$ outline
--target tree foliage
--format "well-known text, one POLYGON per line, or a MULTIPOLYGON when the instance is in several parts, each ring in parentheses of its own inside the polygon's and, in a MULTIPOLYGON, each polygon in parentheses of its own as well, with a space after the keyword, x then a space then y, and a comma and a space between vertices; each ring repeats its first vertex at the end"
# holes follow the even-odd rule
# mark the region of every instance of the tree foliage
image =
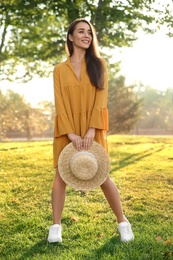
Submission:
POLYGON ((147 86, 144 90, 139 93, 140 97, 144 99, 144 105, 142 109, 140 118, 138 122, 138 128, 143 129, 162 129, 169 130, 173 129, 173 92, 170 88, 165 91, 160 91, 147 86))
MULTIPOLYGON (((170 88, 165 91, 160 91, 140 85, 137 90, 136 86, 125 86, 124 76, 118 78, 110 80, 109 85, 109 99, 108 103, 109 117, 109 130, 108 134, 127 133, 134 128, 137 130, 148 129, 161 129, 171 133, 173 129, 173 92, 170 88)), ((7 137, 24 137, 28 139, 35 137, 53 136, 53 128, 54 106, 53 102, 43 101, 37 104, 37 108, 34 108, 24 100, 24 98, 18 94, 12 91, 8 91, 5 95, 0 90, 0 141, 7 137)))
POLYGON ((50 0, 46 1, 40 0, 1 0, 0 7, 0 32, 1 36, 0 49, 0 79, 14 80, 13 75, 18 72, 21 65, 23 66, 23 71, 17 75, 19 79, 29 80, 36 75, 39 77, 48 76, 52 71, 52 66, 63 59, 64 53, 64 44, 67 27, 70 22, 78 17, 85 17, 89 19, 97 29, 98 37, 102 51, 105 47, 114 48, 124 46, 130 46, 136 38, 135 34, 140 26, 147 30, 151 31, 150 24, 155 22, 160 23, 169 22, 169 16, 170 14, 168 6, 163 6, 159 9, 159 4, 155 6, 156 0, 135 0, 131 1, 125 0, 105 0, 107 1, 99 0, 95 1, 87 0, 64 0, 54 1, 50 0))
MULTIPOLYGON (((64 58, 65 54, 64 44, 68 25, 73 20, 79 17, 83 17, 88 18, 96 28, 101 51, 105 57, 109 58, 110 52, 106 50, 118 48, 124 46, 131 46, 136 38, 136 32, 140 27, 149 32, 153 32, 157 26, 166 23, 171 37, 172 21, 172 13, 171 6, 160 1, 154 0, 148 0, 144 1, 140 0, 78 0, 50 0, 46 1, 40 0, 1 0, 0 7, 0 80, 7 79, 13 81, 17 76, 19 81, 27 81, 35 77, 48 77, 52 72, 53 66, 64 58)), ((0 107, 1 113, 0 117, 1 121, 2 132, 7 133, 11 128, 14 131, 26 131, 29 139, 35 133, 42 132, 42 128, 52 130, 52 117, 53 111, 50 117, 45 111, 49 111, 46 104, 40 104, 40 109, 34 109, 15 93, 9 91, 6 97, 0 91, 0 107)), ((109 70, 111 80, 109 85, 110 89, 109 95, 110 125, 110 132, 128 132, 135 123, 139 115, 141 108, 141 100, 136 100, 135 86, 126 87, 122 76, 115 81, 115 74, 117 67, 115 62, 109 70)), ((51 104, 48 104, 51 109, 51 104)))
POLYGON ((42 102, 38 104, 38 108, 34 108, 24 100, 24 98, 17 93, 10 90, 9 89, 5 95, 0 91, 0 112, 1 110, 0 117, 0 140, 12 135, 13 137, 16 135, 21 137, 22 136, 30 140, 33 136, 44 135, 48 131, 53 134, 53 122, 54 108, 53 103, 49 102, 42 102))
POLYGON ((137 121, 139 117, 142 107, 142 98, 138 99, 135 90, 135 86, 126 86, 125 83, 125 79, 122 75, 118 78, 110 81, 109 84, 109 97, 108 101, 109 119, 109 134, 124 133, 128 133, 133 127, 137 121))
POLYGON ((1 91, 0 94, 0 112, 1 110, 0 117, 0 125, 1 127, 0 132, 1 138, 6 136, 7 132, 10 130, 15 132, 16 131, 24 131, 26 122, 26 117, 27 105, 24 100, 24 98, 10 90, 9 89, 6 95, 1 94, 3 93, 1 91))

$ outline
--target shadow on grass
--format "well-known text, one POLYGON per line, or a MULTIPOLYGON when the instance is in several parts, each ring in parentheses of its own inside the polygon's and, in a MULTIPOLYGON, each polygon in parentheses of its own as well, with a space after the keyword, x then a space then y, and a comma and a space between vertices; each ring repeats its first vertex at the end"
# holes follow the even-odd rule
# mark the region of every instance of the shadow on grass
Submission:
MULTIPOLYGON (((117 161, 111 163, 112 165, 111 173, 112 172, 118 170, 141 160, 150 156, 154 153, 159 152, 165 149, 165 146, 165 145, 161 145, 160 147, 153 147, 146 151, 142 152, 138 154, 134 153, 135 154, 131 154, 121 160, 117 163, 117 161)), ((112 152, 110 152, 111 159, 112 158, 116 157, 116 153, 112 152)), ((166 147, 168 147, 168 145, 167 144, 166 147)))
MULTIPOLYGON (((18 260, 37 259, 41 258, 41 255, 45 256, 50 254, 51 256, 54 252, 56 257, 57 254, 57 248, 58 248, 60 260, 61 259, 61 253, 66 250, 70 250, 70 248, 69 246, 62 243, 55 243, 49 244, 46 240, 42 240, 34 245, 28 250, 20 257, 19 256, 18 260)), ((110 240, 101 247, 99 249, 91 251, 87 256, 87 254, 81 258, 81 256, 74 255, 75 259, 88 260, 97 260, 101 259, 104 254, 104 256, 108 255, 111 256, 116 255, 116 249, 115 245, 117 246, 121 246, 122 243, 120 242, 119 237, 112 237, 110 240)), ((67 260, 67 258, 63 258, 65 259, 67 260)))
POLYGON ((81 260, 104 260, 108 259, 125 260, 147 260, 145 259, 161 260, 172 259, 172 251, 169 250, 168 245, 166 249, 164 244, 160 245, 159 243, 147 238, 140 240, 127 243, 122 243, 119 238, 119 236, 115 236, 110 239, 103 245, 96 249, 90 250, 90 246, 88 242, 88 249, 85 254, 75 250, 74 246, 70 245, 66 245, 62 243, 56 243, 50 244, 45 240, 40 241, 34 245, 20 257, 16 259, 18 260, 41 259, 44 257, 43 259, 53 259, 70 260, 68 252, 74 253, 72 259, 81 260), (171 253, 171 256, 168 254, 171 253))
MULTIPOLYGON (((28 145, 26 146, 18 146, 6 148, 2 148, 1 147, 0 152, 4 151, 2 152, 6 151, 9 152, 7 151, 22 149, 30 148, 34 148, 34 146, 33 145, 29 145, 30 144, 29 143, 33 142, 31 143, 38 142, 40 144, 38 145, 37 144, 37 148, 39 146, 39 147, 52 146, 52 143, 47 143, 49 144, 42 143, 42 142, 41 140, 40 143, 39 142, 39 141, 31 141, 27 142, 26 140, 25 144, 26 142, 28 145)), ((20 143, 24 143, 25 142, 23 141, 20 143)))
POLYGON ((60 252, 61 250, 61 252, 68 249, 69 248, 68 245, 66 245, 62 243, 53 243, 51 244, 46 241, 48 240, 42 240, 35 244, 24 253, 23 254, 22 256, 17 259, 19 260, 36 259, 40 259, 41 255, 45 256, 49 254, 50 252, 51 256, 55 251, 55 257, 57 254, 57 249, 58 247, 60 252))
POLYGON ((93 250, 93 253, 91 250, 91 253, 87 255, 82 259, 85 260, 95 260, 106 259, 109 255, 109 257, 111 256, 115 256, 116 258, 116 247, 119 246, 117 247, 121 246, 122 243, 120 242, 120 238, 115 236, 110 239, 103 245, 98 249, 97 250, 93 250))

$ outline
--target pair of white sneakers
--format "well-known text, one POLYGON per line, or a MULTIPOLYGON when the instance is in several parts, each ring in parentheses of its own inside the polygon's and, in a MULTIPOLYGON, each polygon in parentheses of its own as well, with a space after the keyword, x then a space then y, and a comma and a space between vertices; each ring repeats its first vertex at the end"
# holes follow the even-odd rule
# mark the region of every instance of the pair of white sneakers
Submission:
MULTIPOLYGON (((123 242, 128 242, 134 240, 134 236, 131 228, 131 224, 127 221, 128 222, 122 222, 118 224, 118 230, 120 234, 122 243, 123 242)), ((62 226, 58 224, 55 224, 51 226, 49 230, 48 241, 50 243, 58 242, 62 242, 62 226)))

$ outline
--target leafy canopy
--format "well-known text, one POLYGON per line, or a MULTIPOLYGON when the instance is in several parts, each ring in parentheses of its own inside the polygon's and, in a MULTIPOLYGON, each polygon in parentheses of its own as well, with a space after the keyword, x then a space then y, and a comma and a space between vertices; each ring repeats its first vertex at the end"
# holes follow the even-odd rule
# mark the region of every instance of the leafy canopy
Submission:
POLYGON ((36 75, 39 77, 47 77, 52 71, 52 66, 63 59, 65 54, 64 43, 66 36, 66 31, 70 22, 78 17, 84 17, 89 19, 96 28, 101 49, 108 48, 115 48, 125 46, 131 46, 136 37, 135 33, 141 27, 145 30, 152 32, 153 25, 166 23, 171 26, 173 24, 169 5, 160 4, 155 0, 135 0, 131 1, 127 0, 105 0, 107 1, 99 0, 95 1, 87 0, 62 0, 56 1, 30 0, 1 0, 0 7, 0 33, 1 37, 0 46, 0 80, 4 79, 13 80, 21 65, 23 66, 23 71, 18 74, 18 78, 27 81, 31 79, 36 75))

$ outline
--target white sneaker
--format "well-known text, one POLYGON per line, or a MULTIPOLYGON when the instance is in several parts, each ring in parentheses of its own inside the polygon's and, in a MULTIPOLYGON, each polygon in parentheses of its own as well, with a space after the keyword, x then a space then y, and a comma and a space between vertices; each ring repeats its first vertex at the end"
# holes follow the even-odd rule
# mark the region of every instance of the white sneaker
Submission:
POLYGON ((118 230, 120 233, 121 237, 121 241, 124 242, 128 242, 134 240, 134 235, 131 228, 131 224, 128 222, 122 222, 118 224, 118 230))
POLYGON ((49 243, 60 242, 62 242, 62 234, 61 236, 62 229, 61 225, 57 224, 53 224, 55 225, 50 226, 49 231, 48 239, 47 239, 49 243))

